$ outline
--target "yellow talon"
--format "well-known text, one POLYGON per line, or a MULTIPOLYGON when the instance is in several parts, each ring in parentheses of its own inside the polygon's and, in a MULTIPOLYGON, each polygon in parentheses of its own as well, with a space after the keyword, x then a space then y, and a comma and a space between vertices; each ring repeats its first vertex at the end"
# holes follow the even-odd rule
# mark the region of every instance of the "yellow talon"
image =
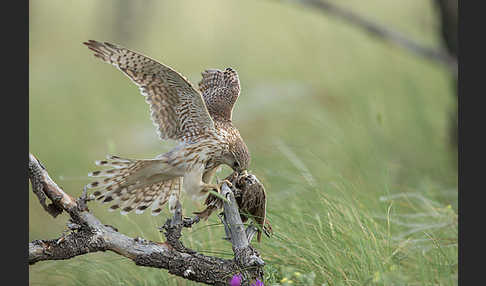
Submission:
POLYGON ((222 182, 219 184, 220 190, 222 186, 225 182, 229 188, 232 188, 233 186, 233 184, 228 180, 226 179, 222 181, 222 182))

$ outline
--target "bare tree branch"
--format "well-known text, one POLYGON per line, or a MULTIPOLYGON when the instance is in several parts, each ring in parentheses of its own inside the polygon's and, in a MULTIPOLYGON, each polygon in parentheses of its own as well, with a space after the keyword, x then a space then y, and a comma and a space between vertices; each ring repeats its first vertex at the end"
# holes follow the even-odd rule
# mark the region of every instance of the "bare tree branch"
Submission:
MULTIPOLYGON (((441 23, 441 34, 444 46, 448 50, 449 54, 457 59, 458 55, 458 0, 434 0, 436 5, 441 23)), ((457 151, 458 143, 458 113, 457 108, 451 114, 449 126, 449 136, 451 144, 457 151)), ((459 98, 458 81, 458 77, 456 73, 452 80, 455 96, 459 98)))
POLYGON ((453 74, 457 74, 457 60, 449 55, 446 51, 441 50, 424 46, 410 39, 404 35, 398 32, 381 25, 343 8, 335 5, 329 1, 321 0, 294 0, 292 1, 286 0, 290 2, 294 2, 313 8, 344 20, 349 23, 365 31, 366 32, 383 40, 394 44, 416 55, 445 65, 450 69, 453 74))
POLYGON ((56 209, 54 217, 65 210, 71 216, 68 226, 70 233, 51 240, 35 240, 29 243, 29 264, 32 265, 40 261, 51 260, 64 260, 88 253, 102 251, 111 251, 134 261, 135 265, 167 269, 169 273, 186 279, 211 285, 227 285, 231 278, 238 273, 242 275, 244 285, 257 278, 263 281, 263 261, 256 250, 251 247, 246 236, 232 191, 226 184, 223 185, 224 193, 232 203, 224 205, 225 218, 228 224, 224 227, 231 229, 231 239, 235 256, 234 259, 225 259, 203 255, 183 246, 179 239, 183 227, 189 227, 197 221, 189 221, 182 219, 180 203, 173 218, 167 220, 163 227, 167 242, 152 242, 139 237, 132 238, 118 232, 114 227, 105 225, 92 214, 86 206, 87 197, 85 192, 77 201, 62 190, 49 176, 46 169, 33 155, 29 153, 29 178, 32 184, 32 190, 38 197, 40 202, 47 211, 52 208, 56 209), (52 201, 52 206, 45 206, 46 197, 52 201))
MULTIPOLYGON (((228 200, 223 202, 225 225, 230 227, 229 228, 230 233, 226 235, 230 237, 235 255, 235 259, 243 259, 238 261, 239 264, 244 265, 249 265, 257 267, 261 267, 264 266, 264 262, 249 244, 244 226, 241 219, 238 207, 234 207, 237 203, 234 194, 225 183, 222 188, 222 195, 228 200)), ((263 277, 263 272, 258 275, 263 277)))
POLYGON ((441 23, 441 33, 444 45, 448 51, 453 57, 457 58, 458 56, 458 0, 434 0, 437 7, 440 21, 441 23))

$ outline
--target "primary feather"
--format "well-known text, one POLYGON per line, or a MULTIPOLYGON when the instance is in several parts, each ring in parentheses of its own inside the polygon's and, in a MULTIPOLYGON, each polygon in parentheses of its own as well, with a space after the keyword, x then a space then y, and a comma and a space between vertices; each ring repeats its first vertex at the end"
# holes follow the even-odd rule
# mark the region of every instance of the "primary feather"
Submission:
POLYGON ((108 63, 112 64, 120 70, 134 82, 140 89, 150 107, 153 122, 161 139, 171 139, 184 141, 193 136, 204 133, 209 129, 214 129, 214 124, 208 112, 204 101, 201 95, 186 78, 171 68, 156 61, 148 57, 119 46, 109 43, 103 43, 91 40, 83 43, 95 52, 95 56, 108 63))

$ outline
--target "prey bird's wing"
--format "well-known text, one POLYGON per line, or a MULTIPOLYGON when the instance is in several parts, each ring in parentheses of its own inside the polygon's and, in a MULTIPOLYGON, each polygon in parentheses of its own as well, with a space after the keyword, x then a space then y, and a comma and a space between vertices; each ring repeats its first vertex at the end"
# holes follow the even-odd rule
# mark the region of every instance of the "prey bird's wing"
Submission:
POLYGON ((228 68, 224 71, 213 69, 202 72, 202 79, 199 83, 199 87, 211 116, 216 119, 222 119, 231 121, 233 107, 240 93, 240 81, 237 73, 234 69, 228 68))
POLYGON ((131 79, 140 89, 151 109, 151 116, 154 124, 157 128, 157 133, 162 140, 167 139, 182 141, 190 140, 193 136, 205 133, 209 130, 214 130, 214 123, 208 112, 206 105, 199 91, 195 89, 189 81, 180 74, 171 68, 145 56, 129 50, 123 47, 108 43, 101 43, 93 40, 83 43, 95 52, 95 56, 115 66, 131 79))

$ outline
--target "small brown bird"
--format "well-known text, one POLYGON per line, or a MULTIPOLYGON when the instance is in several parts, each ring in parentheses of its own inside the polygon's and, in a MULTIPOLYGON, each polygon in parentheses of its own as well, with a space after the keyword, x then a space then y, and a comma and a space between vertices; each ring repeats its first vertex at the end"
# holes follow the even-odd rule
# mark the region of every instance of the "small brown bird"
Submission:
POLYGON ((162 140, 171 139, 180 143, 171 150, 152 159, 128 159, 108 155, 107 160, 97 161, 97 165, 113 167, 111 169, 92 172, 89 176, 103 178, 86 186, 97 190, 93 193, 100 201, 112 203, 110 210, 121 209, 122 215, 131 211, 141 213, 151 205, 153 215, 159 214, 163 205, 169 200, 169 209, 174 210, 182 188, 195 199, 199 199, 211 189, 219 189, 219 185, 211 183, 217 168, 222 164, 228 165, 235 171, 240 172, 248 168, 250 161, 250 155, 247 147, 231 120, 233 107, 240 93, 240 84, 237 72, 230 68, 224 71, 216 70, 208 70, 202 73, 202 79, 198 90, 183 76, 171 68, 145 56, 122 47, 109 43, 102 43, 92 40, 83 43, 95 52, 96 57, 115 66, 133 81, 139 88, 146 101, 150 106, 152 120, 157 128, 157 133, 162 140))
MULTIPOLYGON (((241 175, 235 172, 227 178, 236 188, 234 191, 236 201, 238 205, 242 222, 245 223, 250 217, 259 225, 257 239, 260 243, 262 231, 268 236, 269 236, 273 233, 272 228, 266 217, 266 194, 263 184, 252 174, 250 174, 245 171, 241 175)), ((202 211, 194 213, 202 219, 207 220, 210 215, 215 211, 223 207, 223 201, 219 198, 211 194, 206 199, 205 204, 207 207, 202 211)))

